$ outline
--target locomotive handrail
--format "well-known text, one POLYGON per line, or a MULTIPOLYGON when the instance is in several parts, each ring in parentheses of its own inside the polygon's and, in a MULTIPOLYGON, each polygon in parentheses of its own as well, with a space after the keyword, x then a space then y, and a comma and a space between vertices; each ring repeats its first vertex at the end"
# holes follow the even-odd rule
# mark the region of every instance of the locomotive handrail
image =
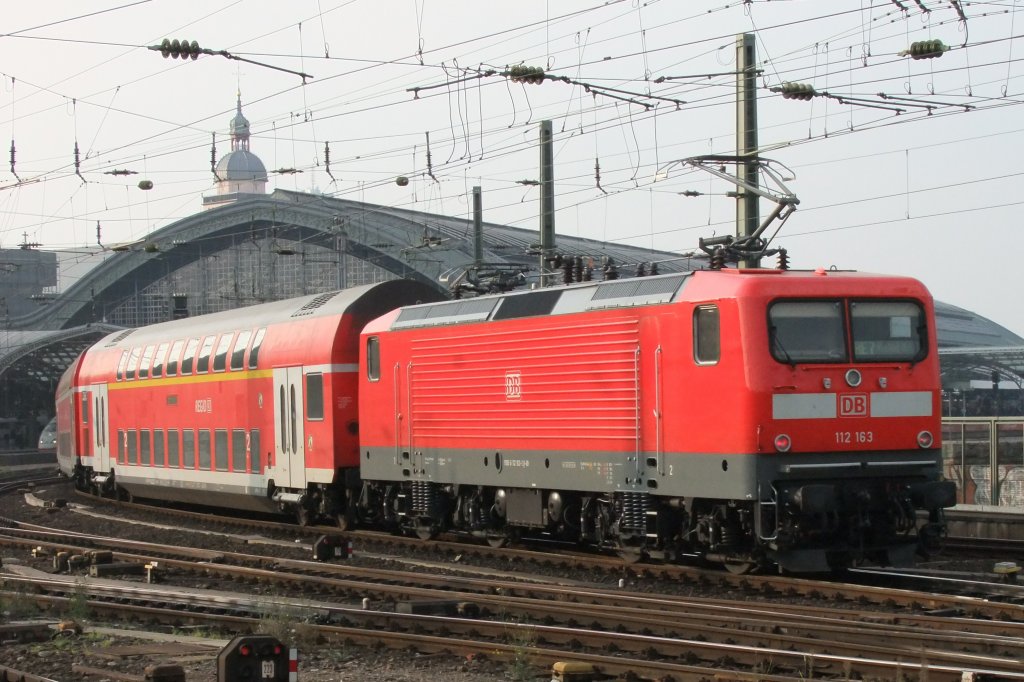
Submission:
POLYGON ((661 476, 665 474, 662 452, 662 433, 663 427, 662 406, 663 392, 662 375, 662 362, 663 350, 661 345, 658 345, 655 350, 655 408, 654 412, 655 420, 655 454, 657 470, 661 476))

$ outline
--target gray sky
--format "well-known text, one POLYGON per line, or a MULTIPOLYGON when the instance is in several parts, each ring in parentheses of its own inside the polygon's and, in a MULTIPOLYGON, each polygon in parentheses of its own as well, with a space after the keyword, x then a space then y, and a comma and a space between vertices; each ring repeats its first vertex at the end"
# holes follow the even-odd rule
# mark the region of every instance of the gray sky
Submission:
POLYGON ((212 193, 211 136, 215 132, 217 157, 229 151, 227 131, 239 88, 253 134, 251 147, 271 172, 270 186, 467 217, 471 186, 482 185, 486 220, 537 228, 537 189, 516 181, 537 178, 537 121, 554 120, 558 233, 672 251, 693 250, 699 237, 734 231, 732 186, 699 171, 674 166, 666 179, 655 182, 656 173, 678 158, 734 152, 734 36, 747 31, 757 33, 761 153, 792 170, 787 184, 802 202, 774 242, 789 249, 794 268, 830 267, 915 276, 940 300, 972 310, 1024 335, 1024 307, 1016 299, 1023 279, 1011 258, 1024 249, 1019 222, 1019 158, 1024 134, 1021 112, 1024 1, 855 0, 586 2, 573 0, 490 3, 451 0, 145 1, 8 3, 0 46, 0 149, 16 144, 15 178, 6 152, 0 160, 0 246, 11 249, 26 239, 65 253, 96 245, 97 220, 105 244, 131 241, 200 209, 202 195, 212 193), (182 62, 144 48, 165 38, 184 39, 311 78, 214 55, 182 62), (492 74, 521 63, 573 81, 523 85, 492 74), (836 97, 789 101, 769 90, 785 81, 807 83, 836 97), (913 42, 938 39, 951 49, 935 60, 899 56, 913 42), (142 178, 154 182, 150 191, 138 189, 142 178), (400 174, 411 180, 402 188, 393 181, 400 174))

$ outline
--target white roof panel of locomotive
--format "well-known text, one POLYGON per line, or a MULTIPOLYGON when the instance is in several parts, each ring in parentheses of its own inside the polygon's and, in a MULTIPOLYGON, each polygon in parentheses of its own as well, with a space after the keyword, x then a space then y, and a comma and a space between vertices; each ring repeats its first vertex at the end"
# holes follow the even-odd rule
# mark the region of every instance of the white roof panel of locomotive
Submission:
POLYGON ((493 295, 407 307, 402 310, 391 326, 392 330, 400 329, 545 315, 571 314, 596 309, 632 307, 672 302, 692 273, 670 274, 597 282, 588 282, 572 285, 493 295))

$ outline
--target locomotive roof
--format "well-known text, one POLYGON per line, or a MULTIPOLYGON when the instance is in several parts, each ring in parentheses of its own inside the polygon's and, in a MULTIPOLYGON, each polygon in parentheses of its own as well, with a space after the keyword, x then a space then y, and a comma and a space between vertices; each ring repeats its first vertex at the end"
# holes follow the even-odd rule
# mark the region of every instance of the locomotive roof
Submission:
POLYGON ((688 283, 698 281, 710 287, 697 293, 699 297, 729 297, 737 295, 740 289, 754 282, 766 283, 801 280, 807 285, 813 280, 817 288, 806 295, 823 295, 834 286, 829 280, 865 280, 883 278, 893 284, 898 282, 906 286, 904 295, 918 295, 926 290, 914 279, 848 271, 823 270, 807 271, 756 269, 743 270, 729 269, 719 271, 707 270, 595 282, 508 293, 405 307, 395 317, 388 328, 394 330, 440 325, 534 316, 576 313, 600 309, 623 308, 668 303, 678 299, 688 283))
POLYGON ((329 292, 282 300, 114 332, 96 345, 109 347, 121 344, 138 345, 147 341, 198 336, 231 330, 253 328, 290 320, 344 315, 348 314, 376 316, 403 301, 414 300, 436 300, 440 295, 436 290, 420 282, 409 280, 390 280, 382 282, 329 292))

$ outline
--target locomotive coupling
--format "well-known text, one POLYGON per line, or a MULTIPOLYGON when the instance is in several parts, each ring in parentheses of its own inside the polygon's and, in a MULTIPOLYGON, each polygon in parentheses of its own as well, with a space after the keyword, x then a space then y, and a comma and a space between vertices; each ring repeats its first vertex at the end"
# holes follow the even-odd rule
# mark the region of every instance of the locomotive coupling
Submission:
POLYGON ((952 481, 933 481, 910 484, 909 489, 910 497, 915 508, 930 509, 935 509, 951 507, 956 505, 956 484, 952 481))

